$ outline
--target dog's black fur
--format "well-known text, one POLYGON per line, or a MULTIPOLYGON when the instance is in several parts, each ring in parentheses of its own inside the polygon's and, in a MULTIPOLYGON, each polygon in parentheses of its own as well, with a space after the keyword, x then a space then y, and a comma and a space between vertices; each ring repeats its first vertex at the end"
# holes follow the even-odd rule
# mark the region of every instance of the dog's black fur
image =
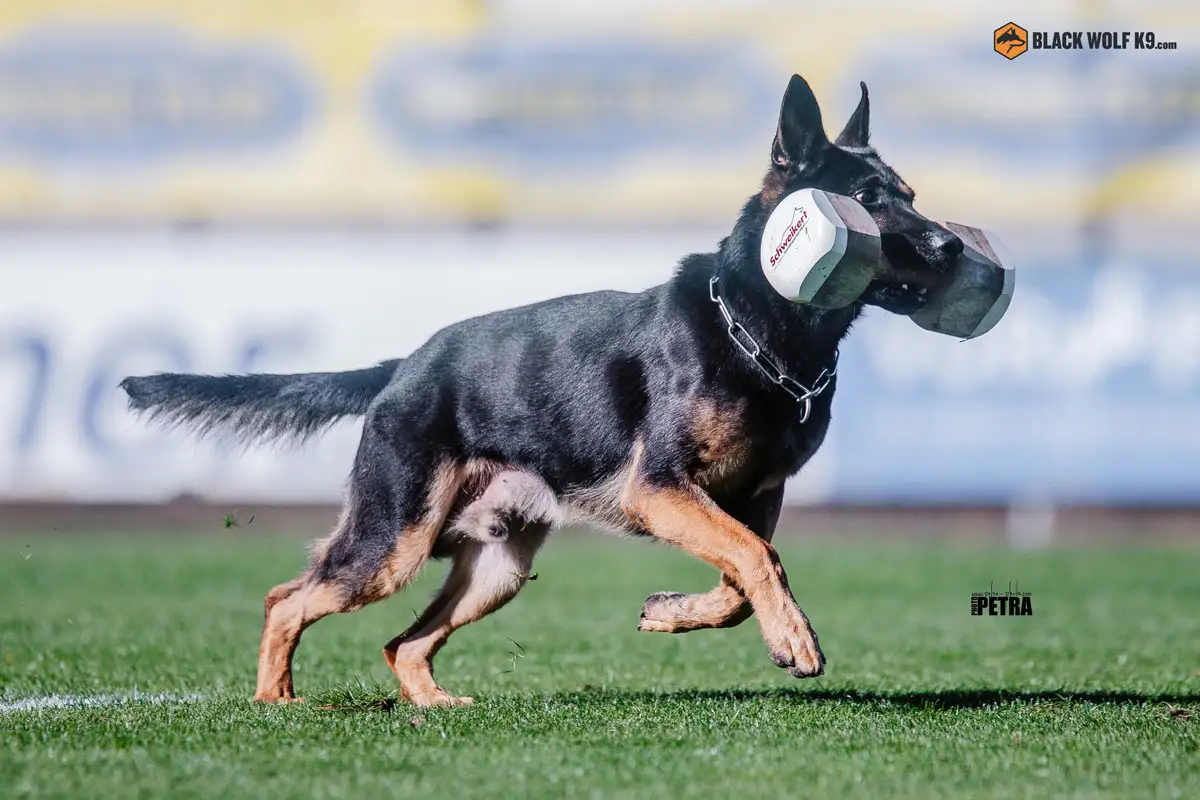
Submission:
POLYGON ((802 424, 797 401, 768 379, 733 342, 709 293, 712 276, 731 312, 785 373, 808 386, 833 363, 839 344, 866 304, 909 314, 923 303, 920 289, 951 266, 963 245, 951 232, 914 211, 912 191, 869 145, 869 101, 865 83, 859 105, 835 143, 826 139, 816 99, 804 79, 793 75, 785 94, 763 189, 748 200, 731 233, 714 253, 687 256, 669 282, 640 293, 603 292, 565 297, 477 317, 448 326, 408 357, 354 372, 295 375, 200 376, 163 374, 123 380, 132 408, 202 432, 227 428, 240 438, 308 437, 345 416, 365 415, 364 431, 352 472, 345 521, 314 564, 311 580, 334 581, 351 596, 378 570, 400 534, 418 522, 427 508, 429 479, 440 462, 478 460, 519 468, 540 477, 565 504, 575 504, 584 516, 632 532, 647 532, 596 490, 628 466, 635 446, 640 447, 639 479, 654 487, 674 487, 695 481, 723 509, 769 539, 786 477, 795 474, 822 444, 829 422, 834 385, 814 400, 811 416, 802 424), (770 288, 758 263, 761 234, 770 211, 785 195, 806 186, 857 197, 877 222, 890 267, 857 304, 826 311, 790 302, 770 288), (745 410, 734 423, 744 456, 717 480, 703 479, 705 440, 691 428, 698 405, 745 410))

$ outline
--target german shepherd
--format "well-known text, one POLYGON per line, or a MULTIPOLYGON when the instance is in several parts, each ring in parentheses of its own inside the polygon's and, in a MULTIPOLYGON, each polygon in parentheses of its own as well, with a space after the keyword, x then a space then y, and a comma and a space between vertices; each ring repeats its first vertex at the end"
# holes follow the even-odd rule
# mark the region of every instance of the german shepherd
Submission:
POLYGON ((243 442, 314 436, 343 417, 365 417, 342 515, 331 535, 315 544, 307 572, 267 593, 255 700, 269 702, 295 700, 290 664, 303 629, 329 614, 349 612, 392 595, 411 581, 429 558, 450 558, 452 565, 442 590, 415 623, 383 648, 407 700, 419 705, 468 703, 435 683, 431 661, 453 631, 507 604, 527 581, 533 559, 550 530, 572 521, 667 541, 718 568, 721 583, 706 594, 653 594, 642 607, 639 630, 672 633, 733 626, 756 614, 772 661, 798 678, 822 675, 825 661, 816 633, 796 601, 772 541, 786 482, 818 451, 830 422, 839 344, 867 304, 905 315, 921 308, 936 274, 950 270, 963 245, 953 233, 913 210, 914 192, 869 145, 869 96, 864 83, 857 108, 835 142, 824 133, 818 102, 806 81, 794 74, 784 94, 765 179, 715 253, 687 255, 669 281, 640 293, 601 292, 560 298, 469 319, 444 328, 408 357, 345 373, 219 376, 161 374, 122 380, 132 409, 203 435, 224 430, 243 442), (855 197, 877 221, 889 267, 850 308, 823 310, 790 302, 771 289, 758 263, 765 219, 782 198, 806 186, 855 197))

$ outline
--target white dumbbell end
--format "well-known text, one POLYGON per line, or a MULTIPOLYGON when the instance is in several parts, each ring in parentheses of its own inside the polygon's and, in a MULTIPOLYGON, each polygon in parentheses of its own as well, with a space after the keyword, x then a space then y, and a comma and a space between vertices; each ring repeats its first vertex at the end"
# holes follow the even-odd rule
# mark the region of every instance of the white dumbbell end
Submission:
POLYGON ((777 292, 793 301, 825 308, 840 308, 855 303, 874 278, 881 259, 879 231, 874 221, 862 206, 850 198, 810 188, 796 191, 783 199, 768 218, 763 234, 760 255, 763 272, 777 292))

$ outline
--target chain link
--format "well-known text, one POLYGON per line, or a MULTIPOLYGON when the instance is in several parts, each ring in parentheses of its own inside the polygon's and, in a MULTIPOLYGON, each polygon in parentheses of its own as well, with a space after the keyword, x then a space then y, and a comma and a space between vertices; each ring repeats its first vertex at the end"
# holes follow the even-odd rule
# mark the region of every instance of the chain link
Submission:
POLYGON ((837 374, 838 351, 835 350, 832 367, 823 368, 810 388, 788 376, 767 356, 763 352, 762 348, 744 326, 736 322, 717 289, 718 276, 714 275, 709 281, 710 299, 716 304, 727 327, 727 332, 732 340, 758 367, 770 381, 784 390, 803 406, 800 420, 801 424, 806 423, 811 413, 812 399, 820 395, 830 386, 837 374))

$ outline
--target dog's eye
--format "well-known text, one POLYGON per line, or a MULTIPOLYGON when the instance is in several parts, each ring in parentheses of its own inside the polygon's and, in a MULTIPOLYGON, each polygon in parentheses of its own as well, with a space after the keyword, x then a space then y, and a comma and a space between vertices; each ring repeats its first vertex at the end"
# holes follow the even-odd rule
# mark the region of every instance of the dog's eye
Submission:
POLYGON ((877 189, 868 187, 858 192, 854 197, 860 204, 867 205, 874 205, 880 201, 880 194, 877 189))

